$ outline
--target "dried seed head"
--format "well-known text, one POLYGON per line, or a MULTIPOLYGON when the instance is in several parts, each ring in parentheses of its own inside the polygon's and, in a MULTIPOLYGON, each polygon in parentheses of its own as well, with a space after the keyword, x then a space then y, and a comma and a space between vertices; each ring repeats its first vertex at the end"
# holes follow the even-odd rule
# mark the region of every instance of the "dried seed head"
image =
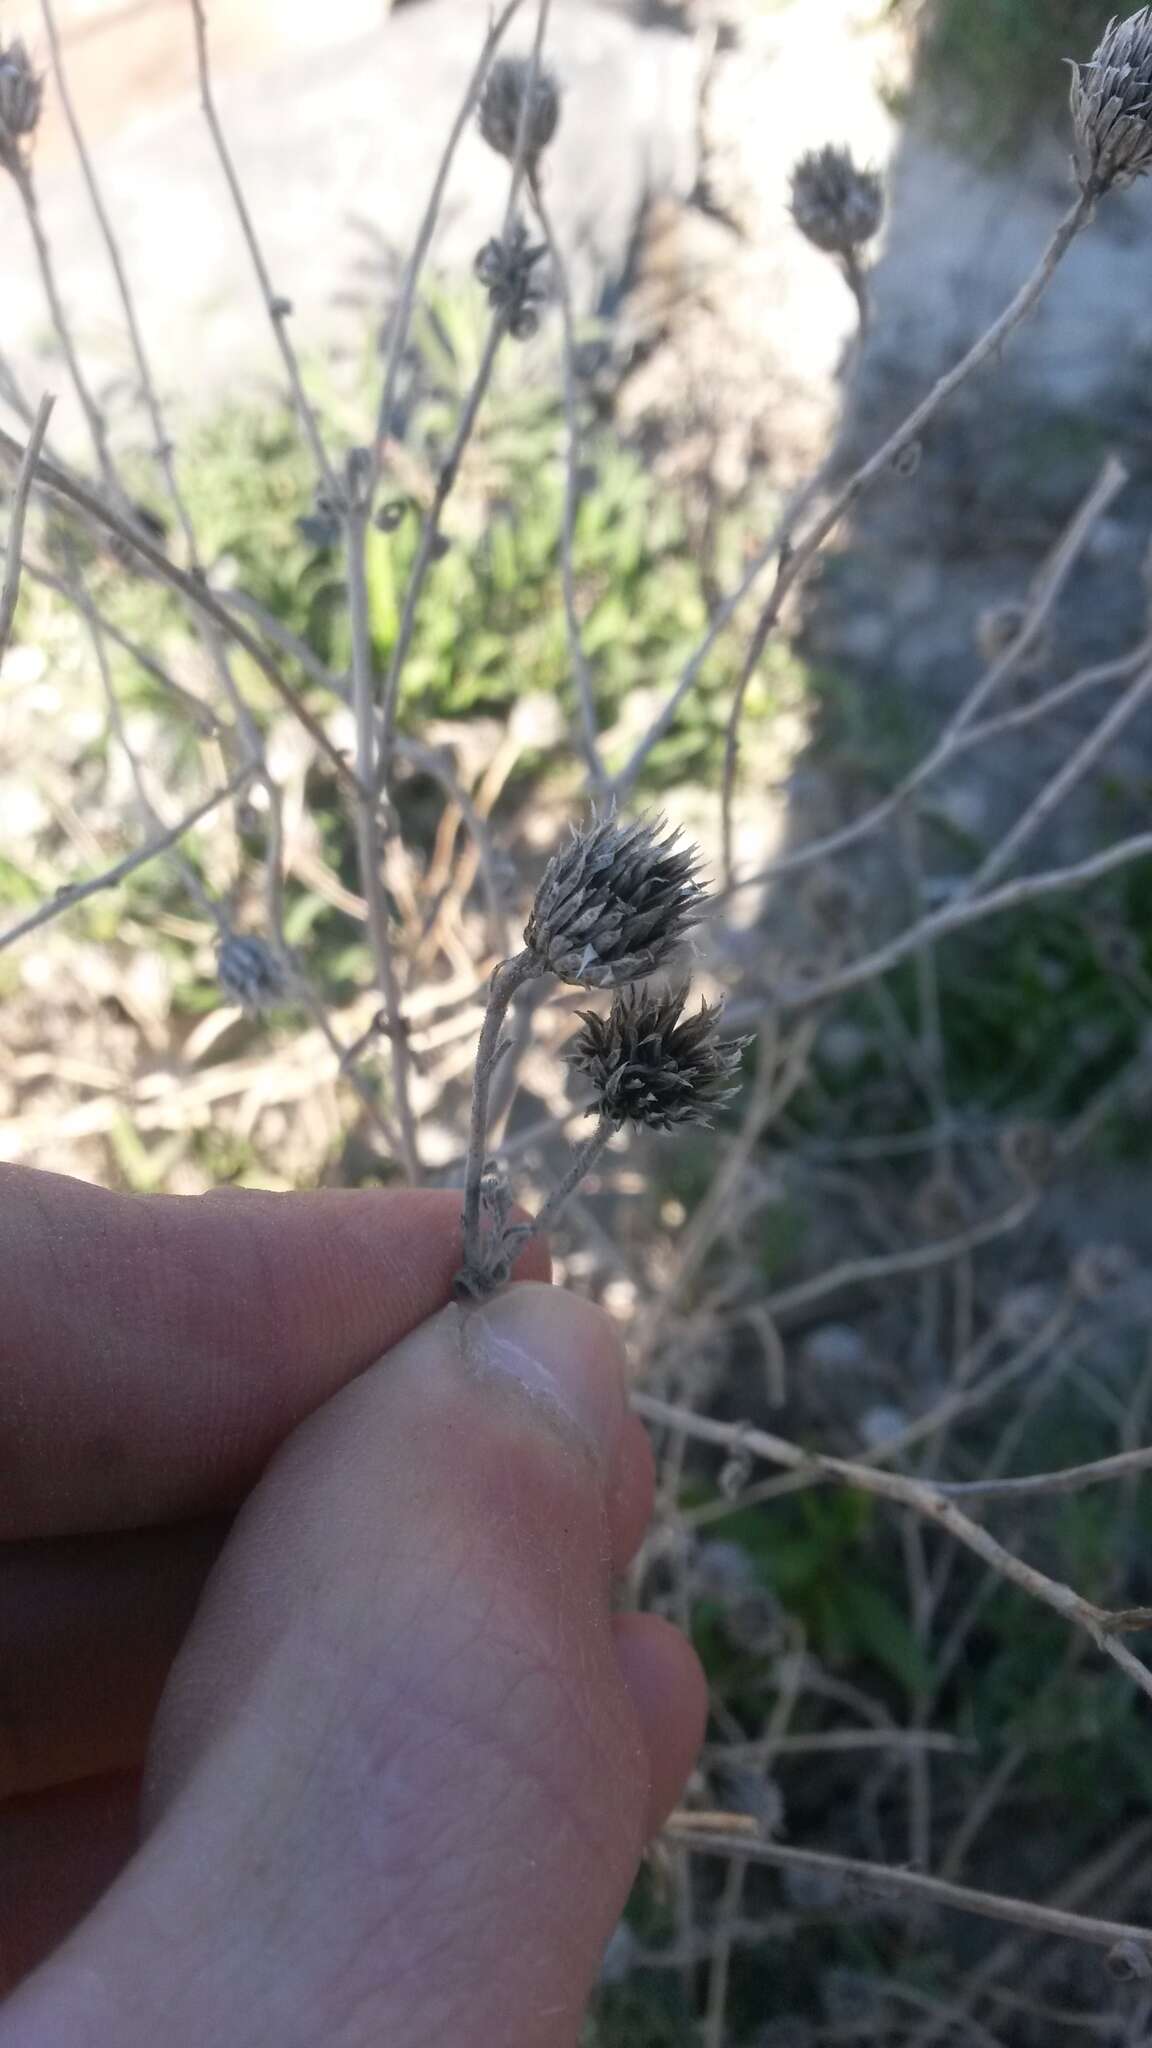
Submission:
POLYGON ((883 188, 878 174, 859 168, 848 149, 830 145, 804 155, 796 164, 791 175, 791 211, 796 225, 809 241, 826 253, 849 255, 876 235, 883 220, 883 188))
POLYGON ((250 1014, 256 1014, 282 999, 287 992, 288 980, 282 961, 260 936, 228 932, 221 941, 218 950, 217 972, 221 987, 228 996, 250 1014))
POLYGON ((499 59, 490 70, 480 100, 478 118, 481 135, 492 149, 511 162, 516 158, 522 118, 525 122, 523 151, 525 163, 531 170, 556 133, 560 111, 559 92, 554 78, 548 70, 539 67, 534 76, 531 61, 514 56, 499 59))
POLYGON ((1152 169, 1152 8, 1144 6, 1125 21, 1112 20, 1089 63, 1073 66, 1071 93, 1075 169, 1082 188, 1092 194, 1127 185, 1152 169))
POLYGON ((536 274, 538 264, 547 253, 547 243, 532 245, 523 222, 516 219, 507 238, 494 237, 478 252, 474 265, 475 275, 486 291, 490 308, 504 313, 513 338, 526 341, 539 329, 538 308, 544 299, 545 291, 536 274))
POLYGON ((10 166, 16 160, 20 144, 34 132, 40 116, 43 97, 43 81, 34 69, 22 39, 16 38, 6 48, 0 45, 0 162, 10 166))
POLYGON ((680 847, 678 830, 661 835, 663 820, 643 820, 625 827, 609 816, 578 832, 549 860, 523 935, 540 968, 567 982, 588 987, 611 988, 641 979, 666 964, 685 935, 700 919, 707 898, 698 878, 698 856, 691 846, 680 847))
POLYGON ((596 1096, 592 1111, 618 1128, 627 1123, 665 1130, 688 1123, 709 1124, 713 1112, 736 1092, 741 1054, 747 1039, 722 1040, 717 1033, 723 1006, 702 1002, 698 1012, 683 1015, 689 990, 654 991, 632 988, 617 994, 607 1016, 582 1012, 583 1028, 565 1054, 573 1069, 591 1082, 596 1096))

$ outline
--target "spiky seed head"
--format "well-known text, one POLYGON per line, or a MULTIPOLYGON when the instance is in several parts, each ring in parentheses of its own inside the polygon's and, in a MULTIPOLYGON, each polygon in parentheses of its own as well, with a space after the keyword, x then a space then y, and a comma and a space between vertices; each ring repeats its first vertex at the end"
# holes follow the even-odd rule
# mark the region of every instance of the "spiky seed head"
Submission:
POLYGON ((17 37, 6 47, 0 44, 0 160, 11 160, 22 142, 34 132, 40 116, 43 98, 43 80, 35 70, 23 41, 17 37))
POLYGON ((796 225, 806 238, 825 253, 849 256, 876 235, 882 223, 884 207, 882 181, 876 173, 858 167, 848 149, 829 145, 800 157, 791 174, 791 211, 796 225))
POLYGON ((528 59, 511 56, 499 59, 490 70, 481 95, 478 117, 480 132, 490 147, 509 162, 516 159, 522 116, 525 120, 524 162, 533 169, 557 131, 560 113, 559 91, 552 73, 540 66, 533 77, 533 66, 528 59))
POLYGON ((681 845, 679 830, 666 831, 662 818, 621 825, 610 815, 572 833, 570 840, 549 860, 523 935, 540 968, 571 984, 609 989, 644 978, 667 963, 689 930, 699 922, 707 898, 698 877, 698 855, 691 845, 681 845))
POLYGON ((1072 67, 1071 110, 1074 135, 1074 166, 1083 191, 1094 194, 1129 184, 1152 169, 1152 8, 1145 5, 1124 21, 1112 20, 1089 63, 1072 67))
POLYGON ((684 1015, 689 990, 686 986, 664 992, 630 988, 616 994, 607 1016, 582 1012, 583 1028, 564 1055, 574 1070, 591 1082, 594 1092, 593 1112, 618 1128, 627 1123, 666 1131, 685 1124, 709 1124, 713 1113, 735 1093, 744 1039, 720 1039, 718 1028, 723 1006, 702 1001, 698 1011, 684 1015))
POLYGON ((220 942, 217 961, 218 980, 224 992, 250 1014, 257 1014, 283 998, 289 987, 283 961, 259 935, 228 932, 220 942))

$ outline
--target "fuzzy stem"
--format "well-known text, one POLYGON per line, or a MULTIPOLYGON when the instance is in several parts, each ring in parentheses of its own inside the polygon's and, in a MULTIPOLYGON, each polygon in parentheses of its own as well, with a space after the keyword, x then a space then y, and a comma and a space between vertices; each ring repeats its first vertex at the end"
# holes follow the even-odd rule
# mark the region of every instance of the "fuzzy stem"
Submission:
POLYGON ((534 956, 525 950, 504 962, 494 973, 477 1051, 463 1204, 463 1263, 460 1277, 465 1286, 481 1279, 484 1271, 480 1228, 481 1186, 486 1154, 491 1079, 500 1056, 502 1027, 513 996, 522 985, 542 972, 534 956))
POLYGON ((601 1118, 592 1134, 573 1151, 567 1170, 550 1194, 530 1225, 525 1225, 509 1235, 515 1238, 517 1250, 532 1239, 547 1232, 556 1222, 570 1199, 593 1168, 613 1137, 617 1127, 608 1118, 601 1118))

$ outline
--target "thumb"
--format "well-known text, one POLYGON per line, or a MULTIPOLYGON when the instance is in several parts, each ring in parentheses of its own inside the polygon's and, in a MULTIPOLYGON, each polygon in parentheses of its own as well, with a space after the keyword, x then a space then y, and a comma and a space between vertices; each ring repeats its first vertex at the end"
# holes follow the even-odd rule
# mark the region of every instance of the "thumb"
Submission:
POLYGON ((584 2004, 649 1831, 688 1771, 703 1720, 702 1682, 688 1646, 660 1623, 612 1620, 610 1586, 649 1509, 650 1468, 625 1401, 620 1340, 600 1312, 557 1289, 522 1285, 483 1307, 447 1309, 321 1409, 286 1444, 244 1511, 210 1586, 161 1708, 149 1771, 144 1846, 89 1921, 28 1986, 24 2043, 105 2040, 92 2010, 106 2002, 106 2038, 121 2043, 325 2043, 337 2048, 449 2041, 462 2048, 560 2048, 577 2040, 584 2004), (60 2025, 71 2000, 85 2021, 73 2037, 60 2025))

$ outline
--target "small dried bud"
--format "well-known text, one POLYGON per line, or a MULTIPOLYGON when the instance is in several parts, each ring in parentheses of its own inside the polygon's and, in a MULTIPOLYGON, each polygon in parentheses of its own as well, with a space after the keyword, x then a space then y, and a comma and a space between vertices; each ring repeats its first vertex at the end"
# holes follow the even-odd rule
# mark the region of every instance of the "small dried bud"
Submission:
POLYGON ((878 174, 858 168, 849 150, 831 145, 803 156, 794 167, 791 179, 791 211, 797 227, 814 246, 829 254, 851 255, 878 233, 883 217, 883 187, 878 174))
POLYGON ((523 161, 531 170, 556 133, 560 111, 559 92, 552 74, 541 67, 534 73, 530 60, 508 56, 498 60, 491 68, 480 99, 478 119, 481 135, 493 150, 511 162, 516 158, 522 119, 524 123, 523 161))
POLYGON ((543 875, 524 934, 526 945, 541 967, 567 982, 592 988, 613 988, 644 978, 667 963, 688 931, 699 921, 707 898, 698 878, 698 857, 693 847, 680 847, 678 830, 661 836, 662 820, 642 820, 625 827, 610 816, 581 831, 573 830, 570 842, 553 855, 543 875))
POLYGON ((526 340, 536 333, 539 325, 538 309, 546 293, 536 277, 536 268, 547 252, 547 243, 531 244, 524 223, 517 219, 508 238, 494 237, 477 253, 473 272, 485 289, 491 309, 504 313, 513 339, 526 340))
POLYGON ((255 935, 244 935, 229 932, 219 945, 217 969, 219 982, 224 992, 250 1014, 256 1014, 283 998, 287 991, 288 981, 283 963, 263 939, 255 935))
POLYGON ((1124 1245, 1100 1244, 1086 1246, 1073 1262, 1071 1277, 1073 1290, 1083 1299, 1095 1303, 1105 1302, 1131 1284, 1138 1270, 1134 1256, 1124 1245))
POLYGON ((15 157, 19 143, 33 133, 39 120, 43 97, 43 81, 34 69, 22 40, 16 38, 6 49, 0 46, 0 161, 11 162, 15 157))
POLYGON ((618 1128, 627 1123, 663 1130, 689 1123, 709 1124, 712 1112, 735 1094, 741 1054, 747 1039, 720 1040, 716 1031, 723 1007, 702 1002, 698 1013, 683 1016, 688 990, 684 987, 674 991, 654 992, 633 988, 616 995, 607 1017, 591 1012, 582 1014, 583 1028, 565 1054, 571 1067, 592 1082, 595 1093, 594 1112, 618 1128))
POLYGON ((1071 93, 1075 169, 1082 188, 1092 194, 1127 185, 1152 168, 1152 10, 1145 5, 1125 21, 1112 20, 1089 63, 1073 66, 1071 93))

